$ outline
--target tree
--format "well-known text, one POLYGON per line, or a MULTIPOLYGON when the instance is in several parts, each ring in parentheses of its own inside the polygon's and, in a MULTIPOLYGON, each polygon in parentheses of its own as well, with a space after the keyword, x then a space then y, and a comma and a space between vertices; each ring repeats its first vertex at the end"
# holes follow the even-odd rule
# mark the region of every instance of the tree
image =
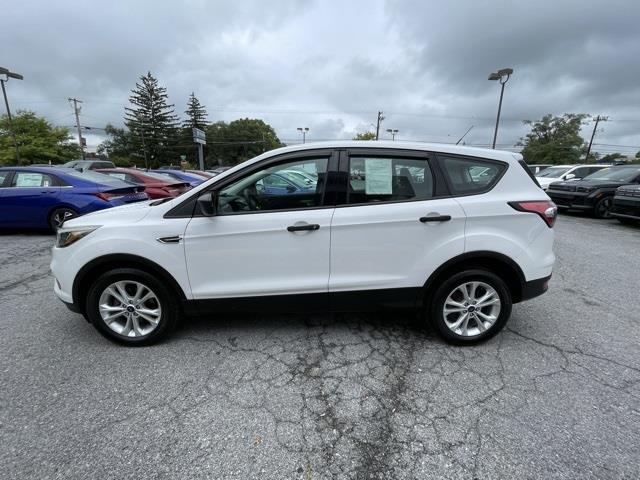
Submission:
POLYGON ((199 101, 192 91, 187 104, 187 109, 185 113, 187 117, 182 126, 190 130, 193 128, 204 129, 207 124, 207 113, 205 107, 199 101))
MULTIPOLYGON (((82 157, 78 144, 68 142, 73 138, 67 128, 54 126, 44 118, 37 116, 33 111, 18 111, 12 118, 12 123, 19 147, 21 164, 46 163, 57 164, 82 157)), ((5 115, 0 118, 0 164, 15 164, 15 149, 11 130, 9 126, 9 118, 5 115)))
POLYGON ((157 79, 150 72, 140 77, 140 82, 136 86, 129 98, 132 108, 125 107, 125 123, 131 132, 132 149, 131 154, 141 159, 149 166, 156 167, 161 164, 174 162, 176 155, 175 146, 181 141, 178 130, 178 119, 174 112, 174 104, 168 104, 168 96, 164 87, 159 86, 157 79))
POLYGON ((619 153, 613 153, 605 155, 599 160, 603 163, 614 163, 617 161, 622 160, 626 161, 626 155, 619 153))
POLYGON ((368 132, 358 133, 355 137, 354 135, 353 140, 375 140, 376 136, 375 132, 366 131, 368 132))
POLYGON ((262 120, 245 118, 232 121, 228 124, 224 122, 219 122, 209 125, 206 129, 208 153, 207 164, 212 165, 234 165, 269 150, 283 146, 273 128, 262 120))
POLYGON ((563 164, 579 163, 581 156, 585 153, 584 141, 580 134, 580 130, 586 115, 582 114, 565 114, 561 116, 554 116, 548 114, 538 121, 525 121, 525 125, 531 125, 531 132, 521 139, 518 145, 524 146, 522 153, 526 162, 532 164, 563 164))
POLYGON ((105 128, 105 133, 110 137, 98 145, 97 152, 100 155, 106 155, 112 161, 118 165, 130 165, 137 162, 131 160, 131 153, 135 148, 131 133, 126 129, 116 127, 108 123, 105 128))

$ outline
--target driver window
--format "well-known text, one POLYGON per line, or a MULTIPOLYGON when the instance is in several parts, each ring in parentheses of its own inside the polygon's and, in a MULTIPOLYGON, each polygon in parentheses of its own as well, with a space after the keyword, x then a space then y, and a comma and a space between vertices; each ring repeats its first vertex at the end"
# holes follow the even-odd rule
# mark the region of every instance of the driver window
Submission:
POLYGON ((219 215, 226 215, 265 211, 288 210, 317 207, 322 205, 322 198, 327 171, 328 157, 322 158, 306 158, 270 166, 253 172, 221 189, 218 194, 218 206, 217 211, 219 215))

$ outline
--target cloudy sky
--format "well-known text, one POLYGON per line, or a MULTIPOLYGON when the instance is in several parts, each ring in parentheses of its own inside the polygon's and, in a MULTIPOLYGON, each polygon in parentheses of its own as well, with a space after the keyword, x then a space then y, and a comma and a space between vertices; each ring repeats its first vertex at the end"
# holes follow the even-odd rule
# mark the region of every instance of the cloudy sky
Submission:
MULTIPOLYGON (((107 122, 120 125, 129 93, 140 75, 150 70, 168 90, 170 100, 181 114, 192 90, 207 107, 211 121, 257 116, 272 124, 280 138, 289 144, 300 141, 296 127, 309 126, 309 140, 344 139, 372 128, 378 110, 384 111, 383 129, 399 129, 398 139, 453 143, 473 124, 466 143, 485 145, 491 142, 500 85, 486 80, 490 71, 509 66, 516 71, 507 84, 498 144, 511 148, 527 131, 521 120, 568 112, 608 115, 610 119, 599 128, 595 141, 600 152, 635 153, 640 147, 640 2, 635 0, 602 2, 579 0, 480 1, 373 0, 353 1, 337 0, 133 1, 87 2, 64 0, 52 2, 23 0, 2 7, 3 26, 0 30, 0 65, 23 74, 26 80, 7 84, 12 109, 32 109, 59 125, 74 125, 73 112, 67 97, 83 99, 82 124, 102 128, 107 122)), ((89 136, 90 148, 101 140, 95 136, 89 136)), ((582 129, 584 138, 590 135, 591 124, 582 129)))

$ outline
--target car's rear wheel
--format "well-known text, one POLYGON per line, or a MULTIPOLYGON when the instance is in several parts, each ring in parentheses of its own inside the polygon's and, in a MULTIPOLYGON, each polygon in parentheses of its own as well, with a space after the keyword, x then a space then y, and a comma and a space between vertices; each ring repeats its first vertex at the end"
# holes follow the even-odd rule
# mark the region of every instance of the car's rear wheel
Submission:
POLYGON ((440 285, 432 297, 432 301, 429 307, 430 319, 433 325, 447 342, 458 344, 473 344, 488 339, 497 333, 503 328, 510 316, 512 307, 511 294, 504 281, 496 275, 484 270, 467 270, 454 275, 440 285))
POLYGON ((101 275, 90 288, 87 299, 86 312, 94 326, 106 337, 117 342, 134 346, 149 345, 162 339, 173 329, 178 320, 180 312, 176 296, 156 278, 145 271, 125 268, 112 270, 101 275))
POLYGON ((55 232, 63 225, 64 221, 77 216, 77 212, 70 208, 65 207, 61 207, 56 209, 52 211, 49 217, 49 224, 51 229, 55 232))
POLYGON ((613 201, 612 197, 608 196, 610 197, 605 197, 598 201, 595 206, 594 211, 594 215, 598 218, 602 219, 606 219, 611 218, 611 212, 613 201))

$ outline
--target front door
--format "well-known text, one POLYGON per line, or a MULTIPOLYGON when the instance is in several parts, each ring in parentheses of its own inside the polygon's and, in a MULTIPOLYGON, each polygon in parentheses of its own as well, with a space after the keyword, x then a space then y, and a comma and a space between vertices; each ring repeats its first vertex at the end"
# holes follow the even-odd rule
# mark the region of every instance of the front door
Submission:
POLYGON ((61 189, 56 178, 52 175, 40 172, 20 170, 14 172, 10 187, 3 189, 1 200, 2 213, 0 220, 7 227, 18 227, 23 226, 41 228, 46 228, 49 224, 49 215, 58 203, 58 197, 61 189))
POLYGON ((322 205, 330 152, 322 155, 311 154, 262 167, 257 167, 214 188, 217 194, 217 214, 211 217, 196 216, 189 222, 184 235, 185 254, 193 298, 199 300, 235 297, 317 294, 324 300, 328 289, 329 267, 330 227, 334 207, 322 205), (302 190, 266 188, 265 179, 285 177, 281 170, 301 169, 309 172, 318 180, 311 188, 302 190))

